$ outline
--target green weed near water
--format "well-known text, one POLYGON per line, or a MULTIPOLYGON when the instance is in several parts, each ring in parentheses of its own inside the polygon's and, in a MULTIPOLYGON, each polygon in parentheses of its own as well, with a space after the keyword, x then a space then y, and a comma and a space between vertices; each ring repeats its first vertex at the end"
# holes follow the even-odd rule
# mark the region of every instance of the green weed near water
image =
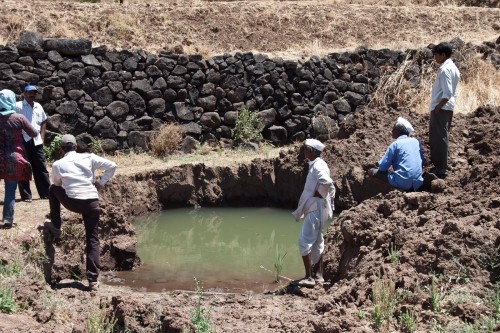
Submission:
POLYGON ((283 267, 283 261, 287 254, 286 252, 283 254, 280 253, 278 243, 276 246, 274 261, 274 264, 275 280, 276 283, 280 281, 280 277, 283 267))
POLYGON ((0 312, 5 313, 14 313, 16 310, 15 300, 14 299, 12 289, 8 286, 4 286, 0 285, 0 312))
MULTIPOLYGON (((202 306, 203 294, 204 296, 203 288, 195 277, 194 279, 196 287, 197 303, 191 314, 191 323, 194 329, 194 333, 215 333, 215 328, 213 327, 212 320, 210 315, 211 309, 208 309, 202 306)), ((183 333, 191 333, 191 330, 187 328, 183 328, 183 333)))

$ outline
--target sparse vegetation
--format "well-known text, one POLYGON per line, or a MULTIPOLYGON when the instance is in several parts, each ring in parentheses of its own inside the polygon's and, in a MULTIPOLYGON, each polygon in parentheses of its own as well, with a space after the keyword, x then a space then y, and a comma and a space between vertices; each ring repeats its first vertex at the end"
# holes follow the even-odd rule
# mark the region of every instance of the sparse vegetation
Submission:
POLYGON ((16 311, 16 307, 12 289, 8 286, 3 284, 0 284, 0 312, 7 313, 12 313, 16 311))
POLYGON ((259 117, 258 113, 251 111, 246 108, 242 108, 238 113, 235 126, 232 133, 233 140, 238 144, 250 142, 259 142, 262 140, 262 136, 261 132, 263 128, 262 124, 259 117))
POLYGON ((286 251, 283 255, 280 251, 277 243, 276 246, 274 258, 274 262, 275 282, 279 283, 280 279, 280 275, 283 268, 283 261, 287 254, 286 251))
POLYGON ((94 136, 89 144, 90 152, 95 154, 98 155, 103 155, 104 153, 104 151, 102 147, 102 143, 100 139, 94 136))
POLYGON ((429 290, 430 294, 430 302, 431 310, 435 312, 437 312, 441 311, 441 302, 443 298, 443 296, 436 283, 436 278, 432 275, 431 281, 431 285, 429 290))
POLYGON ((183 133, 181 129, 178 125, 174 124, 163 124, 159 129, 159 130, 154 133, 151 138, 150 146, 152 154, 159 157, 164 157, 168 156, 172 154, 179 149, 179 145, 183 137, 183 133))
POLYGON ((114 332, 114 328, 116 324, 116 319, 114 314, 109 318, 108 318, 104 309, 97 309, 92 311, 89 315, 87 319, 87 328, 86 332, 91 333, 110 333, 114 332))
MULTIPOLYGON (((202 302, 204 293, 203 291, 203 287, 199 281, 195 277, 194 279, 196 287, 197 303, 191 314, 191 323, 194 329, 194 333, 211 333, 215 331, 210 314, 211 308, 208 309, 202 306, 202 302)), ((190 330, 184 327, 184 332, 190 332, 190 330)))
POLYGON ((50 145, 46 146, 44 144, 43 148, 46 158, 48 162, 52 162, 57 159, 60 148, 61 141, 62 137, 62 135, 56 135, 51 142, 50 145))
POLYGON ((0 261, 0 277, 2 278, 17 277, 21 276, 22 271, 23 267, 20 256, 16 256, 9 264, 5 265, 3 265, 0 261))
POLYGON ((388 257, 391 263, 398 264, 400 261, 397 248, 396 247, 393 242, 391 242, 388 251, 388 257))
POLYGON ((417 327, 417 319, 414 313, 410 311, 406 310, 408 311, 403 311, 400 315, 399 319, 402 327, 405 332, 415 332, 417 327))
POLYGON ((372 297, 373 307, 371 313, 371 317, 373 325, 376 329, 380 329, 384 324, 388 327, 393 314, 394 307, 396 299, 395 283, 389 278, 385 277, 386 278, 377 279, 372 285, 372 297))

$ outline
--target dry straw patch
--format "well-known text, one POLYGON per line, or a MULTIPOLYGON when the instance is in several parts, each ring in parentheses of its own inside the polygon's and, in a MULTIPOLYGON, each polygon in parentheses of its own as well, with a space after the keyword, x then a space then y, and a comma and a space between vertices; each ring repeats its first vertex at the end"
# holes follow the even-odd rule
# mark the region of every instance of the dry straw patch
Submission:
POLYGON ((91 39, 95 45, 104 44, 112 48, 143 49, 154 53, 164 49, 178 49, 188 54, 197 53, 208 56, 230 52, 250 50, 279 55, 286 58, 297 58, 315 55, 321 56, 334 51, 353 49, 361 44, 371 48, 387 48, 396 49, 417 48, 459 36, 463 40, 477 43, 498 37, 499 10, 494 8, 460 7, 450 0, 431 1, 415 0, 357 1, 341 0, 321 1, 240 1, 231 2, 188 0, 171 1, 125 0, 124 6, 108 0, 95 4, 90 3, 42 1, 21 2, 13 0, 4 0, 0 9, 0 42, 16 41, 20 32, 25 29, 37 31, 48 37, 78 37, 91 39), (432 3, 435 7, 424 6, 432 3))
POLYGON ((157 131, 152 135, 150 144, 151 152, 156 156, 160 157, 164 157, 170 155, 178 150, 181 141, 183 137, 183 133, 181 129, 178 125, 174 124, 163 124, 158 131, 157 131))
MULTIPOLYGON (((438 66, 434 63, 421 66, 421 73, 416 73, 417 64, 421 61, 418 52, 411 60, 409 56, 396 70, 389 69, 382 77, 370 105, 375 106, 394 104, 415 109, 418 113, 427 113, 431 89, 436 76, 438 66), (416 75, 420 77, 420 82, 415 85, 411 81, 416 75)), ((458 85, 457 100, 455 111, 459 113, 468 113, 474 111, 480 106, 489 104, 494 105, 500 105, 500 73, 490 61, 483 60, 479 55, 465 51, 462 65, 461 80, 458 85)))

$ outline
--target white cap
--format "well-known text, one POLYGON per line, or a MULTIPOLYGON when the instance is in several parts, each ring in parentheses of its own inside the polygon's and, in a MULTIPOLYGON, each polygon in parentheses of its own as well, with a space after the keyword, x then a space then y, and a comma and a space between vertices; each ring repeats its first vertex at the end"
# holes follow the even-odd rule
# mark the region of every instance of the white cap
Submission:
POLYGON ((306 139, 305 141, 305 145, 311 147, 320 152, 322 152, 325 147, 325 145, 318 140, 314 139, 306 139))
POLYGON ((398 117, 397 122, 396 120, 396 125, 400 125, 406 128, 407 132, 410 133, 415 131, 410 122, 404 118, 402 117, 398 117))

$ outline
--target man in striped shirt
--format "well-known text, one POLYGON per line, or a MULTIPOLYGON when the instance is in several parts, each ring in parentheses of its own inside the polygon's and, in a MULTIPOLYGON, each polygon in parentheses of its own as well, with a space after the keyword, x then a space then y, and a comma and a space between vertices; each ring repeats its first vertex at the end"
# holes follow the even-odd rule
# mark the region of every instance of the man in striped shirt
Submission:
MULTIPOLYGON (((43 149, 47 117, 41 105, 35 101, 38 89, 36 86, 30 85, 25 87, 24 96, 24 100, 16 103, 16 112, 24 115, 32 125, 39 133, 36 137, 32 138, 23 131, 23 141, 26 158, 31 164, 36 187, 40 198, 44 199, 48 198, 48 192, 50 184, 49 174, 46 165, 46 158, 43 149)), ((26 202, 31 202, 32 196, 29 181, 19 181, 18 184, 21 199, 26 202)))

